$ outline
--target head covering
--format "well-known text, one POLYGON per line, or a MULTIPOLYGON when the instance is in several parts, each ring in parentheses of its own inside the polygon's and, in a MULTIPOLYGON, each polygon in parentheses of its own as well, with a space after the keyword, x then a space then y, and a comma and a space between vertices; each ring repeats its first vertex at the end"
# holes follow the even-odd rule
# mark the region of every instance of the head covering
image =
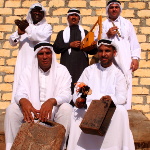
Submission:
POLYGON ((47 42, 39 42, 39 43, 35 45, 34 50, 35 51, 38 53, 42 48, 46 47, 52 49, 53 49, 53 45, 47 42))
POLYGON ((38 60, 37 59, 37 54, 41 49, 45 48, 49 48, 52 52, 52 59, 51 70, 54 69, 57 63, 57 61, 55 53, 53 49, 53 45, 49 43, 44 41, 45 42, 39 42, 39 43, 35 45, 34 49, 35 53, 35 60, 34 60, 36 64, 38 60))
POLYGON ((49 48, 52 52, 52 61, 50 71, 48 78, 47 83, 52 83, 50 84, 46 84, 46 89, 51 89, 46 92, 46 99, 51 98, 49 97, 54 97, 55 93, 55 90, 57 89, 52 88, 56 86, 55 79, 56 78, 57 66, 59 65, 56 59, 56 56, 52 46, 50 43, 43 41, 44 42, 39 42, 39 43, 35 45, 34 50, 35 54, 32 64, 29 69, 30 69, 29 71, 31 75, 31 82, 32 80, 31 87, 31 92, 30 92, 31 94, 29 98, 30 100, 31 98, 34 107, 39 109, 41 104, 39 102, 41 101, 37 102, 37 99, 39 99, 39 75, 38 77, 39 72, 39 68, 37 54, 42 48, 49 48))
POLYGON ((109 2, 108 0, 107 6, 111 3, 116 2, 114 3, 119 3, 121 6, 121 2, 116 0, 110 0, 109 2))
MULTIPOLYGON (((25 94, 24 94, 28 100, 30 100, 32 104, 35 109, 40 110, 42 102, 41 103, 40 96, 40 86, 41 84, 39 78, 39 72, 43 72, 39 68, 37 56, 37 53, 43 48, 50 48, 50 49, 52 52, 52 61, 50 70, 46 72, 46 83, 45 88, 46 86, 45 95, 45 100, 47 100, 50 98, 55 98, 57 99, 57 103, 58 105, 61 104, 61 98, 59 98, 60 94, 61 94, 63 89, 60 87, 64 87, 64 82, 63 82, 68 76, 68 81, 66 81, 71 83, 71 77, 67 69, 62 65, 57 62, 56 59, 55 53, 51 44, 47 42, 44 41, 39 43, 34 47, 35 53, 35 55, 33 59, 32 65, 27 66, 24 70, 24 71, 20 77, 20 83, 22 84, 19 84, 18 89, 22 91, 21 92, 25 90, 25 94), (63 78, 60 78, 60 76, 63 76, 63 78), (22 88, 19 87, 21 85, 22 88), (67 71, 67 75, 66 73, 67 71)), ((71 89, 70 92, 70 99, 67 95, 68 101, 71 100, 71 89)), ((54 106, 53 108, 53 112, 59 108, 54 106)), ((52 113, 52 118, 50 119, 53 119, 54 113, 52 113)), ((69 83, 66 84, 70 85, 69 83)), ((18 95, 20 94, 19 92, 18 95)))
MULTIPOLYGON (((107 39, 102 39, 98 41, 97 42, 97 49, 102 45, 111 46, 115 47, 115 48, 118 53, 119 49, 115 42, 107 39)), ((114 60, 113 63, 121 69, 123 73, 122 65, 120 64, 122 64, 119 60, 119 63, 115 58, 114 56, 114 60)))
POLYGON ((67 13, 67 17, 72 14, 77 14, 80 18, 81 16, 80 15, 80 11, 78 9, 74 8, 70 8, 67 13))
POLYGON ((102 45, 110 45, 114 47, 115 47, 116 51, 118 51, 118 47, 115 42, 107 39, 102 39, 98 41, 97 44, 97 48, 101 46, 102 45))
POLYGON ((46 11, 44 7, 39 3, 36 3, 32 5, 31 6, 29 9, 26 19, 28 22, 28 23, 33 24, 33 21, 31 17, 31 13, 32 9, 36 8, 37 7, 41 7, 41 11, 45 12, 44 13, 44 16, 42 20, 39 22, 43 22, 41 23, 46 22, 45 15, 46 17, 46 11))
MULTIPOLYGON (((80 19, 78 24, 79 28, 79 29, 81 32, 81 40, 83 40, 85 36, 85 33, 83 28, 80 24, 79 26, 81 18, 80 11, 78 9, 74 8, 70 8, 67 13, 67 17, 72 14, 74 14, 74 13, 79 15, 80 19)), ((64 43, 69 43, 70 37, 70 29, 69 24, 67 19, 67 24, 68 26, 64 29, 63 33, 63 37, 64 43)), ((71 48, 69 48, 68 50, 69 56, 71 53, 71 48)))
MULTIPOLYGON (((80 12, 78 9, 74 8, 70 8, 67 13, 67 17, 68 19, 68 16, 72 14, 76 14, 80 17, 78 25, 80 24, 81 17, 80 12)), ((67 25, 69 26, 69 23, 67 19, 67 25)))
POLYGON ((108 13, 109 6, 112 4, 118 4, 120 8, 120 14, 122 11, 121 2, 116 0, 110 0, 107 4, 106 8, 106 12, 107 16, 109 16, 108 13))
MULTIPOLYGON (((115 56, 114 58, 114 62, 113 63, 118 67, 119 67, 124 74, 125 78, 126 78, 127 86, 129 86, 130 80, 129 81, 128 76, 126 70, 124 66, 121 58, 119 56, 121 55, 118 55, 118 59, 117 60, 115 56)), ((114 47, 115 47, 115 48, 118 54, 119 52, 119 48, 115 42, 107 39, 102 39, 98 41, 97 42, 97 48, 98 48, 102 45, 110 45, 114 47)))

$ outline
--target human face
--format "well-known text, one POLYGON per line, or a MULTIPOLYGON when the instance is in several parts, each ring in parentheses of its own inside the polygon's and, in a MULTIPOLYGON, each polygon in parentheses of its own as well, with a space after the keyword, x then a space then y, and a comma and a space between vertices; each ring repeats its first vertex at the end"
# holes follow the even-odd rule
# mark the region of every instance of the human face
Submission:
POLYGON ((120 14, 121 10, 119 4, 111 4, 108 9, 108 14, 110 19, 114 21, 117 19, 120 14))
POLYGON ((101 45, 98 49, 98 54, 102 67, 106 68, 110 66, 111 66, 112 63, 115 55, 116 55, 116 50, 114 50, 114 49, 111 45, 109 46, 105 45, 101 45))
POLYGON ((80 18, 78 14, 74 13, 75 14, 70 14, 67 19, 69 24, 69 26, 77 25, 79 22, 80 18))
POLYGON ((39 8, 35 8, 31 10, 31 17, 33 21, 33 24, 36 24, 41 21, 44 17, 44 11, 41 11, 41 10, 40 6, 39 8))
POLYGON ((49 70, 51 66, 52 60, 52 51, 48 48, 42 48, 37 54, 38 64, 41 69, 45 72, 49 70))

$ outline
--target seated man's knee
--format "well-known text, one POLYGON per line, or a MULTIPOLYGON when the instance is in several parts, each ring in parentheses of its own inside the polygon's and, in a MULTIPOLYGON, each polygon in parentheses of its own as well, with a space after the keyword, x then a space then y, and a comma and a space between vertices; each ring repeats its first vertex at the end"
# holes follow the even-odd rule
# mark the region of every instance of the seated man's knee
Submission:
POLYGON ((125 117, 129 116, 128 115, 126 108, 122 105, 117 105, 116 108, 115 112, 120 116, 125 117))
POLYGON ((69 123, 69 125, 70 125, 72 110, 72 106, 68 103, 62 103, 64 104, 60 105, 58 110, 56 114, 55 115, 54 121, 56 121, 56 122, 61 124, 65 126, 66 129, 69 123))
POLYGON ((20 107, 15 103, 11 103, 6 109, 6 116, 10 117, 8 118, 13 118, 11 117, 16 116, 14 115, 18 113, 21 112, 20 107))
POLYGON ((64 103, 59 107, 59 111, 63 112, 61 113, 69 114, 67 113, 71 114, 72 113, 72 109, 73 109, 72 105, 71 105, 68 103, 64 103))

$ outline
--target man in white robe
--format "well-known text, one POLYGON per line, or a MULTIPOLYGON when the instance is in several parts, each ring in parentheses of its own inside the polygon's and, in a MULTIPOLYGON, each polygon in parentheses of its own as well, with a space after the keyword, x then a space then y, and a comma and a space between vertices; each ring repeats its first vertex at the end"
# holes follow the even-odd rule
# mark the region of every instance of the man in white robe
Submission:
POLYGON ((132 134, 129 127, 129 121, 127 111, 124 106, 126 103, 127 96, 126 98, 127 88, 126 79, 123 73, 113 62, 116 55, 116 50, 119 50, 113 41, 103 39, 98 42, 98 55, 101 63, 94 64, 86 68, 77 82, 82 82, 89 86, 92 90, 92 94, 87 96, 86 103, 88 107, 92 101, 96 99, 99 100, 103 99, 108 100, 112 99, 116 107, 116 108, 105 136, 100 136, 87 134, 83 133, 79 126, 86 112, 86 108, 80 108, 83 107, 84 103, 81 99, 79 93, 74 93, 73 98, 76 106, 73 111, 71 119, 71 124, 70 133, 67 150, 134 150, 134 143, 132 134))
POLYGON ((72 107, 69 103, 72 98, 71 93, 71 76, 68 71, 66 67, 62 65, 57 63, 55 53, 53 49, 51 44, 43 42, 36 45, 35 48, 35 55, 32 64, 26 67, 20 77, 19 83, 15 97, 15 102, 10 104, 6 110, 5 123, 4 122, 5 128, 6 146, 6 150, 10 150, 11 146, 21 125, 24 121, 27 122, 34 122, 34 117, 37 118, 43 122, 48 121, 46 120, 51 119, 65 126, 66 132, 63 147, 62 149, 64 150, 66 147, 65 143, 69 133, 70 127, 70 121, 71 117, 72 107))
POLYGON ((50 37, 52 33, 52 29, 51 25, 47 23, 45 18, 46 16, 46 11, 44 7, 39 3, 36 3, 31 6, 27 15, 26 20, 15 20, 15 21, 16 26, 17 24, 18 30, 11 35, 9 39, 9 41, 12 46, 17 46, 15 45, 19 44, 19 51, 15 67, 14 80, 12 97, 12 101, 10 102, 14 102, 14 97, 18 83, 20 75, 23 70, 26 66, 27 65, 32 63, 32 60, 34 56, 34 46, 38 43, 42 41, 45 41, 50 42, 50 37))
MULTIPOLYGON (((111 40, 115 42, 119 48, 119 50, 118 54, 116 58, 116 61, 119 62, 122 67, 122 69, 128 79, 128 93, 127 104, 125 105, 126 109, 131 109, 132 89, 132 72, 133 72, 137 70, 139 66, 139 62, 141 50, 140 46, 138 42, 136 34, 133 26, 131 22, 128 20, 120 16, 120 14, 122 11, 121 3, 119 1, 115 0, 111 0, 107 3, 106 12, 106 13, 108 17, 103 23, 103 25, 102 38, 111 40), (114 22, 114 26, 113 24, 114 22)), ((98 34, 98 29, 95 33, 96 38, 98 34)))

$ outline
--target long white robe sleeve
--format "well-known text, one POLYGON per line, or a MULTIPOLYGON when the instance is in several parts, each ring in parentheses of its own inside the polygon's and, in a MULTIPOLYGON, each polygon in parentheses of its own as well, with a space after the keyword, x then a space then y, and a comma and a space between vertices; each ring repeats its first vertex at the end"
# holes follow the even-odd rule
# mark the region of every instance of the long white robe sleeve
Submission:
MULTIPOLYGON (((86 112, 86 109, 82 108, 83 109, 79 109, 75 107, 74 108, 71 119, 71 126, 70 133, 67 150, 134 150, 134 143, 132 134, 129 127, 129 123, 127 111, 123 105, 126 103, 126 93, 127 89, 126 80, 123 74, 118 68, 113 65, 108 68, 104 68, 98 64, 94 64, 94 65, 87 67, 84 71, 79 80, 79 82, 83 82, 88 85, 91 89, 92 90, 92 94, 87 96, 87 102, 88 106, 89 106, 92 100, 99 99, 103 96, 108 95, 110 95, 112 99, 116 105, 116 109, 111 120, 111 122, 105 135, 106 136, 100 136, 88 134, 83 133, 79 126, 86 112)), ((74 98, 73 96, 74 102, 78 96, 77 94, 74 94, 74 98)))
POLYGON ((39 27, 32 24, 31 24, 25 29, 27 30, 25 30, 28 36, 28 38, 30 41, 34 41, 38 42, 43 41, 50 41, 50 37, 52 33, 52 28, 49 24, 45 24, 44 29, 43 27, 40 31, 38 28, 43 25, 39 25, 39 27))
MULTIPOLYGON (((86 68, 79 79, 78 82, 83 82, 89 86, 92 90, 92 94, 87 96, 87 103, 91 102, 93 99, 97 99, 99 100, 102 96, 109 95, 113 98, 112 99, 116 105, 119 104, 120 104, 124 105, 126 102, 127 85, 125 77, 123 73, 117 67, 113 65, 107 68, 103 68, 99 63, 97 64, 95 64, 86 68)), ((74 96, 74 102, 76 99, 77 95, 76 93, 72 96, 74 96)))
MULTIPOLYGON (((67 69, 63 65, 59 64, 57 64, 56 71, 57 69, 55 77, 56 78, 50 79, 49 78, 46 84, 46 97, 45 101, 49 99, 50 98, 55 98, 57 102, 57 105, 60 105, 64 103, 69 103, 71 100, 72 99, 70 87, 71 85, 71 77, 67 69), (53 79, 53 82, 49 82, 52 81, 53 79)), ((28 66, 23 72, 20 78, 15 98, 16 103, 17 103, 18 105, 21 98, 26 98, 31 101, 32 105, 37 109, 40 109, 41 105, 41 102, 39 92, 40 91, 39 86, 39 77, 37 68, 35 68, 35 69, 30 66, 28 66)), ((51 76, 50 74, 49 76, 51 76)))
MULTIPOLYGON (((54 52, 52 47, 48 47, 51 49, 52 53, 52 61, 50 69, 46 72, 43 73, 45 74, 40 74, 40 70, 39 68, 37 56, 38 50, 35 51, 34 56, 35 54, 32 64, 27 66, 21 74, 19 82, 15 96, 15 102, 11 103, 7 109, 6 111, 5 122, 5 128, 6 146, 6 150, 10 150, 12 144, 20 127, 23 122, 23 116, 20 105, 18 105, 21 98, 27 98, 35 109, 40 110, 42 104, 46 101, 51 98, 55 98, 57 102, 57 106, 53 106, 52 112, 50 117, 49 119, 53 120, 61 124, 65 127, 66 131, 64 141, 62 145, 62 149, 66 149, 66 140, 67 140, 70 129, 70 121, 71 117, 72 107, 69 103, 70 102, 72 98, 71 91, 71 76, 68 71, 66 67, 62 65, 57 63, 56 56, 54 52)), ((38 49, 40 50, 45 46, 42 46, 38 49)))
POLYGON ((12 46, 17 46, 15 45, 19 44, 19 52, 17 58, 15 69, 14 80, 13 88, 12 101, 10 102, 14 102, 14 96, 16 92, 16 90, 20 76, 21 73, 25 67, 32 64, 32 62, 34 55, 34 46, 38 43, 42 41, 45 41, 50 42, 50 38, 52 33, 52 29, 51 25, 47 24, 46 22, 44 23, 41 22, 35 25, 31 24, 26 29, 26 33, 22 35, 18 35, 18 33, 17 31, 10 36, 9 41, 12 46))
MULTIPOLYGON (((121 35, 121 37, 119 37, 116 33, 116 35, 110 38, 107 37, 107 33, 110 28, 113 27, 112 22, 110 19, 106 19, 103 23, 102 34, 102 38, 107 39, 114 41, 117 45, 118 46, 118 50, 116 58, 117 63, 121 68, 125 75, 128 83, 128 91, 127 96, 128 94, 127 102, 126 106, 125 104, 126 109, 131 109, 132 90, 132 72, 130 68, 132 60, 133 59, 140 59, 141 50, 140 45, 137 38, 136 33, 132 24, 130 21, 120 16, 114 21, 115 26, 119 27, 118 28, 118 30, 121 35)), ((95 33, 95 39, 97 36, 98 31, 95 32, 95 33)))

